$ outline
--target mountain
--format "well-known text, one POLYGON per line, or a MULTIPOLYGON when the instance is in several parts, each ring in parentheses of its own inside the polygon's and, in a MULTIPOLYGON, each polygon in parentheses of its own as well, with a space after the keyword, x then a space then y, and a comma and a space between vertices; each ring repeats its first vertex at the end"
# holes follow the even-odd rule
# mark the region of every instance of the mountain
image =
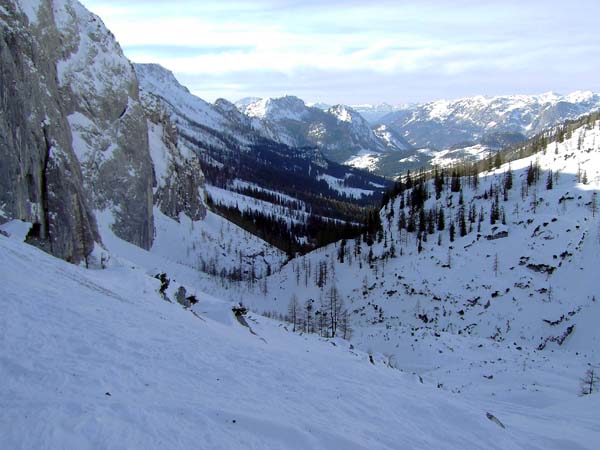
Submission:
POLYGON ((523 95, 488 97, 480 96, 448 101, 442 100, 420 105, 414 105, 409 108, 392 112, 381 118, 379 122, 386 125, 399 133, 412 145, 418 148, 430 148, 442 150, 467 142, 477 144, 495 135, 499 137, 503 134, 520 134, 526 137, 530 137, 549 127, 569 119, 573 119, 590 112, 600 109, 600 94, 579 91, 563 96, 552 93, 537 95, 523 95))
POLYGON ((0 48, 2 114, 0 118, 1 135, 0 140, 1 175, 0 204, 6 218, 20 218, 35 224, 30 239, 54 254, 74 262, 86 259, 100 240, 93 210, 111 210, 115 217, 114 228, 120 236, 145 248, 151 247, 153 236, 152 190, 153 181, 145 118, 138 97, 137 82, 131 66, 113 37, 98 18, 74 1, 41 1, 4 2, 0 14, 2 33, 0 48))
POLYGON ((352 108, 364 117, 369 123, 374 124, 378 124, 381 118, 393 112, 400 110, 409 110, 412 106, 411 104, 397 105, 393 105, 386 103, 382 103, 373 105, 372 104, 352 105, 352 108))
MULTIPOLYGON (((32 224, 27 233, 26 240, 65 260, 90 266, 102 266, 109 257, 106 248, 112 240, 119 239, 157 254, 167 254, 174 260, 189 267, 236 278, 264 274, 283 263, 285 256, 278 250, 207 210, 205 181, 200 158, 178 138, 178 131, 170 116, 139 89, 137 76, 112 35, 98 18, 74 0, 10 1, 0 9, 0 78, 0 106, 0 224, 22 220, 32 224), (247 244, 233 250, 217 237, 226 231, 247 244)), ((220 115, 201 103, 184 104, 184 95, 172 98, 182 108, 194 108, 199 121, 230 126, 232 112, 245 119, 234 107, 220 115)))
POLYGON ((528 96, 524 95, 489 97, 479 96, 450 101, 442 100, 429 103, 392 106, 387 104, 350 107, 339 105, 325 109, 306 106, 303 101, 295 97, 269 98, 238 103, 238 108, 248 116, 257 119, 256 125, 268 138, 296 146, 317 145, 329 159, 388 177, 395 177, 411 169, 436 165, 448 166, 463 160, 479 160, 505 147, 520 143, 539 132, 563 121, 600 109, 600 94, 580 91, 563 96, 552 93, 528 96))
MULTIPOLYGON (((336 221, 348 222, 352 227, 363 221, 364 208, 377 203, 390 182, 384 178, 330 161, 313 143, 295 140, 274 130, 273 122, 267 122, 266 117, 282 120, 300 120, 312 112, 298 99, 289 97, 277 102, 270 101, 249 103, 247 110, 253 113, 249 115, 243 114, 231 103, 223 99, 210 104, 192 94, 178 82, 171 72, 155 64, 134 64, 139 81, 142 101, 147 109, 159 111, 172 122, 178 146, 198 158, 207 182, 208 200, 212 208, 232 221, 287 251, 303 250, 320 244, 330 232, 336 221)), ((360 131, 365 125, 363 119, 340 108, 334 112, 348 122, 347 130, 354 129, 351 120, 355 120, 360 131)))
POLYGON ((398 149, 394 148, 392 143, 384 141, 375 134, 366 120, 352 108, 342 105, 336 105, 324 110, 317 107, 307 106, 301 99, 291 96, 277 98, 266 98, 247 104, 237 103, 238 108, 249 117, 259 120, 262 125, 262 133, 270 138, 289 145, 298 147, 309 146, 317 146, 323 153, 325 157, 339 163, 346 163, 356 157, 367 154, 383 153, 398 149))

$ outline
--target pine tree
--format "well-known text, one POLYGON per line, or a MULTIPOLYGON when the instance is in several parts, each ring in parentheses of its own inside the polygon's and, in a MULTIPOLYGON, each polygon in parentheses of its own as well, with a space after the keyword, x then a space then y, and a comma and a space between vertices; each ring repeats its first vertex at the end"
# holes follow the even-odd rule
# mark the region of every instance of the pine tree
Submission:
POLYGON ((304 309, 305 316, 304 317, 304 331, 308 333, 314 332, 313 331, 312 319, 313 301, 309 299, 305 302, 304 309))
POLYGON ((508 191, 512 188, 513 184, 513 177, 512 172, 510 164, 509 167, 506 173, 505 172, 504 185, 505 189, 508 191))
POLYGON ((340 329, 341 337, 346 340, 350 339, 352 334, 353 330, 350 324, 350 320, 348 311, 345 309, 341 312, 340 319, 340 326, 339 324, 340 329))
POLYGON ((438 212, 437 219, 437 227, 438 231, 443 231, 445 227, 445 220, 444 209, 442 208, 440 208, 438 212))
POLYGON ((465 237, 467 233, 465 215, 464 206, 461 206, 459 210, 458 217, 459 229, 459 233, 461 237, 465 237))
POLYGON ((552 170, 549 170, 548 173, 546 181, 546 189, 548 190, 552 190, 553 188, 553 175, 552 170))

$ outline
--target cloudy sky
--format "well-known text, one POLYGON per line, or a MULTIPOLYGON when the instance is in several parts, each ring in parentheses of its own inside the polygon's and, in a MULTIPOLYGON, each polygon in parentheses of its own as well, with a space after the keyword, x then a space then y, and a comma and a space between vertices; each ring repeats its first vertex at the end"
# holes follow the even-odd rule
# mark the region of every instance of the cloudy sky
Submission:
POLYGON ((156 62, 168 68, 194 93, 209 101, 222 97, 234 100, 248 96, 296 95, 310 102, 358 104, 383 102, 394 103, 416 102, 481 94, 490 95, 555 91, 565 93, 580 89, 600 91, 600 2, 596 0, 501 0, 411 0, 407 1, 307 0, 198 1, 184 0, 82 0, 86 6, 100 16, 117 37, 128 57, 135 62, 156 62))

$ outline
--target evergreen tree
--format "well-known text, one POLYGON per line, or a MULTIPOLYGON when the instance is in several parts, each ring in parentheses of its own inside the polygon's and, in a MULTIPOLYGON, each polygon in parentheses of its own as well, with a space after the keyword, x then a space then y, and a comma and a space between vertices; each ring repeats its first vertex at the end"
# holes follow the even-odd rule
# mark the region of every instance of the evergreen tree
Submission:
POLYGON ((461 237, 464 237, 467 233, 465 215, 464 206, 461 206, 459 210, 458 217, 459 229, 459 233, 461 237))
POLYGON ((553 188, 553 175, 552 170, 549 170, 548 173, 546 181, 546 189, 548 190, 552 190, 553 188))

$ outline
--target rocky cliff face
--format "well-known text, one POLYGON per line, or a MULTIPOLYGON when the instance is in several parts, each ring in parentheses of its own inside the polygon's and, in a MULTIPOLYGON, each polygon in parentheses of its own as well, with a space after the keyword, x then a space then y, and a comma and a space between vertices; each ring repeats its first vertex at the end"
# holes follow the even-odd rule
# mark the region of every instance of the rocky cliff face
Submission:
POLYGON ((148 136, 150 152, 153 161, 156 180, 157 180, 154 191, 154 204, 167 216, 179 221, 179 215, 183 213, 193 220, 201 220, 206 216, 205 195, 204 187, 205 181, 198 157, 183 146, 178 146, 178 132, 165 111, 161 109, 160 104, 151 102, 146 104, 148 115, 148 136))
POLYGON ((74 141, 74 147, 82 167, 84 182, 94 209, 110 209, 115 219, 113 230, 120 237, 143 248, 150 248, 153 237, 152 196, 153 176, 148 144, 146 122, 143 108, 139 101, 137 80, 131 65, 110 32, 105 28, 100 19, 90 13, 78 2, 70 0, 53 0, 52 5, 55 25, 63 44, 61 54, 56 56, 58 81, 64 90, 64 98, 74 141))
POLYGON ((0 13, 0 171, 0 207, 8 218, 18 218, 34 223, 30 238, 44 248, 65 259, 77 262, 90 253, 99 238, 93 214, 84 192, 80 167, 74 151, 61 88, 56 75, 56 62, 53 55, 60 46, 60 34, 54 26, 48 4, 42 4, 38 21, 31 21, 16 3, 4 1, 0 13))
POLYGON ((29 239, 59 257, 75 262, 83 260, 100 240, 93 211, 110 211, 114 219, 113 230, 118 236, 143 248, 151 248, 154 234, 153 211, 154 202, 166 214, 176 219, 181 211, 196 220, 205 216, 203 178, 196 156, 179 149, 168 120, 141 103, 135 72, 114 38, 99 19, 74 0, 2 0, 0 7, 0 220, 16 218, 35 223, 29 239))

